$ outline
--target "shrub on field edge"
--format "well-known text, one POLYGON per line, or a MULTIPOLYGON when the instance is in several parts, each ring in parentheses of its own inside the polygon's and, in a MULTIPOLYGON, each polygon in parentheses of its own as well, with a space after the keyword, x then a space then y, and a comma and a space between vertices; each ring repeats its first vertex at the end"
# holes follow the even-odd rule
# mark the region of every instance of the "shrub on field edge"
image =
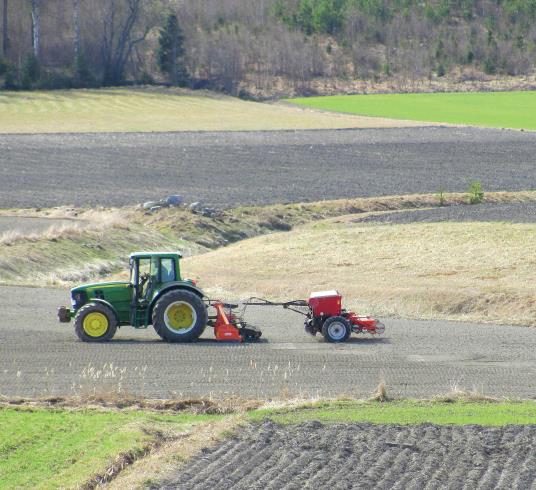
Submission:
POLYGON ((4 82, 2 88, 8 90, 12 90, 17 89, 17 72, 14 66, 8 60, 0 58, 0 76, 4 76, 4 82))
POLYGON ((474 181, 470 183, 468 191, 469 195, 469 204, 478 204, 482 202, 484 197, 484 193, 482 187, 481 181, 474 181))
POLYGON ((153 77, 147 71, 143 71, 138 81, 139 85, 154 85, 155 81, 153 77))
POLYGON ((10 69, 10 65, 8 61, 2 58, 0 58, 0 76, 2 76, 6 74, 9 70, 10 69))
POLYGON ((446 200, 444 193, 445 192, 443 188, 441 187, 440 187, 437 194, 439 203, 440 208, 441 207, 445 206, 446 200))
POLYGON ((73 81, 71 77, 66 74, 58 72, 52 71, 44 72, 36 84, 36 88, 45 90, 49 90, 68 89, 73 88, 73 81))
POLYGON ((73 75, 72 85, 76 88, 92 88, 98 86, 97 80, 91 71, 83 55, 80 55, 76 57, 73 68, 74 76, 73 75))
POLYGON ((4 81, 3 88, 7 90, 16 90, 19 88, 17 82, 17 76, 15 71, 14 70, 10 70, 6 73, 4 81))
POLYGON ((33 88, 34 84, 39 80, 41 73, 39 61, 32 53, 25 58, 21 70, 21 87, 24 89, 29 89, 33 88))

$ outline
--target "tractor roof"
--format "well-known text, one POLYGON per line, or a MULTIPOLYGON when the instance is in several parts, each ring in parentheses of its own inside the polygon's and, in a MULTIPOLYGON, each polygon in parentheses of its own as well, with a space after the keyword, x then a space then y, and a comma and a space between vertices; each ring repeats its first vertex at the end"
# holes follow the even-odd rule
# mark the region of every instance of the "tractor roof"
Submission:
POLYGON ((178 252, 136 252, 131 254, 129 258, 150 258, 154 257, 171 258, 182 258, 182 254, 181 253, 177 251, 178 252))

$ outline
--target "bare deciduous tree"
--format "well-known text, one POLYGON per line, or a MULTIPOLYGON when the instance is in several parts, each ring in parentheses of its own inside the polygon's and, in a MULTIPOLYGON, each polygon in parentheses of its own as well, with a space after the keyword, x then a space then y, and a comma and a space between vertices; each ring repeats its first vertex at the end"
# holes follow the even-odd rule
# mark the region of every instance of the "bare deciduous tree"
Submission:
POLYGON ((155 7, 155 3, 147 0, 106 0, 105 13, 102 17, 103 26, 102 37, 102 50, 104 74, 103 78, 105 84, 117 84, 123 80, 126 64, 135 46, 144 41, 154 24, 150 22, 149 7, 155 7), (143 26, 138 25, 143 13, 145 22, 143 26))

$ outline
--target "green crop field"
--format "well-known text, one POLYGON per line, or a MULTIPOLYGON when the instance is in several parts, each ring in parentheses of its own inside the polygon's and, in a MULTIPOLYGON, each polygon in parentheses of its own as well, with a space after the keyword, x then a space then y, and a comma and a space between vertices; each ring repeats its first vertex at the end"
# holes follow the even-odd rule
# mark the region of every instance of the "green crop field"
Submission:
POLYGON ((119 412, 109 411, 101 412, 94 410, 54 410, 38 409, 34 410, 0 409, 0 489, 27 488, 67 488, 76 487, 97 474, 104 472, 120 453, 129 452, 134 457, 141 452, 155 439, 155 433, 176 433, 195 423, 210 420, 215 417, 204 415, 168 415, 139 411, 119 412))
POLYGON ((377 94, 297 98, 289 101, 301 106, 329 111, 359 115, 432 122, 438 122, 491 127, 536 130, 536 91, 524 92, 449 93, 401 94, 377 94))
POLYGON ((467 401, 445 402, 410 400, 400 400, 386 403, 354 401, 328 402, 319 402, 308 407, 273 409, 261 409, 251 412, 248 416, 250 420, 257 422, 267 418, 281 424, 298 423, 316 420, 326 423, 347 423, 368 422, 376 424, 416 424, 429 423, 441 425, 464 425, 473 424, 485 426, 501 426, 515 424, 536 424, 536 403, 531 401, 515 402, 481 402, 467 401))

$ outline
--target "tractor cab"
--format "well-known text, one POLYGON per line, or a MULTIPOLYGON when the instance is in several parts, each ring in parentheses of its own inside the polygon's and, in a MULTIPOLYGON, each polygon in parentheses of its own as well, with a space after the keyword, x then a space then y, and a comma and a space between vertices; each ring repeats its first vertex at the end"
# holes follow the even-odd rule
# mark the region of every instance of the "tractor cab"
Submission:
MULTIPOLYGON (((130 283, 132 288, 131 307, 131 324, 137 326, 145 316, 147 308, 157 293, 170 284, 183 281, 181 280, 179 262, 182 257, 180 253, 173 253, 139 252, 130 255, 130 283)), ((194 281, 185 281, 192 284, 194 281)))
POLYGON ((154 290, 170 282, 181 281, 179 265, 179 261, 182 256, 178 253, 135 253, 130 256, 130 280, 133 290, 133 296, 139 304, 143 304, 150 300, 154 290))

